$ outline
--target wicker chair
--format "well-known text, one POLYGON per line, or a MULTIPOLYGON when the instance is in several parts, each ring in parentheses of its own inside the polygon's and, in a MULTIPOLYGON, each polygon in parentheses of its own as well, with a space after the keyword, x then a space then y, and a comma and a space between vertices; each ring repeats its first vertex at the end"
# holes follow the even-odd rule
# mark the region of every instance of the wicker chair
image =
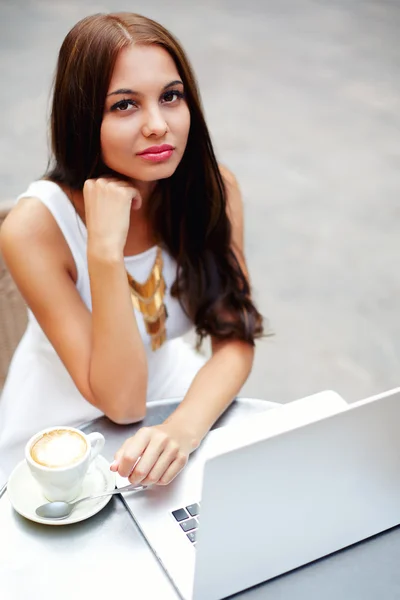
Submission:
MULTIPOLYGON (((3 386, 11 359, 15 349, 25 330, 27 323, 27 308, 5 265, 0 252, 0 393, 3 386)), ((13 205, 13 202, 5 201, 0 201, 0 227, 13 205)))

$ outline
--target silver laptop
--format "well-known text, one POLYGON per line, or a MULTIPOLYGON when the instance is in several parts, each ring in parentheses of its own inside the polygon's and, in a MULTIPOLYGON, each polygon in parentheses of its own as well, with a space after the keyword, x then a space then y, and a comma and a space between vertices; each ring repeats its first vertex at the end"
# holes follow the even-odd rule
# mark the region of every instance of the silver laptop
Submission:
MULTIPOLYGON (((348 405, 336 392, 327 391, 276 408, 210 432, 201 446, 192 456, 187 466, 169 486, 151 488, 123 497, 126 506, 183 600, 218 600, 301 566, 399 524, 400 520, 400 388, 348 405)), ((128 482, 120 477, 118 487, 128 482)))

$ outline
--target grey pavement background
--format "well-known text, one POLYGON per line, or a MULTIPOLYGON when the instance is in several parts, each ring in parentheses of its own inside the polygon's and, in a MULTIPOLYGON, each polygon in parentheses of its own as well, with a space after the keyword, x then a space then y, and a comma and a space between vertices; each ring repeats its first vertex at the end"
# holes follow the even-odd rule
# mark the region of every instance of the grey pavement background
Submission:
POLYGON ((204 0, 200 2, 169 0, 106 1, 70 0, 0 1, 0 198, 13 198, 43 173, 47 160, 46 134, 50 85, 60 43, 74 23, 90 13, 130 9, 160 21, 181 40, 197 72, 208 121, 219 159, 236 173, 245 199, 247 257, 256 298, 275 335, 259 343, 254 370, 242 393, 282 403, 324 389, 334 389, 351 401, 400 385, 400 235, 400 144, 400 1, 393 0, 204 0))

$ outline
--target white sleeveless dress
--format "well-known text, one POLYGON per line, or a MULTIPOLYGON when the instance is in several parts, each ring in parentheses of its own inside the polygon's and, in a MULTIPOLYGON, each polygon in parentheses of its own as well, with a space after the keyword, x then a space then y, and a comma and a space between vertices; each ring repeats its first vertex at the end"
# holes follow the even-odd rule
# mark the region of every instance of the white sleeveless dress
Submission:
MULTIPOLYGON (((0 400, 0 486, 7 476, 5 464, 10 462, 5 455, 20 447, 35 432, 46 427, 61 425, 77 425, 104 414, 84 399, 32 313, 28 309, 28 326, 14 354, 0 400)), ((193 328, 192 322, 188 319, 177 300, 171 297, 170 290, 176 274, 176 263, 163 249, 164 275, 167 289, 165 299, 168 315, 166 326, 168 339, 159 350, 152 351, 141 313, 135 310, 135 315, 148 358, 148 383, 147 402, 184 395, 197 372, 205 362, 205 358, 197 353, 182 336, 193 328)), ((44 180, 33 182, 17 200, 26 197, 36 197, 48 208, 64 236, 76 264, 77 274, 76 288, 85 304, 91 311, 91 297, 86 254, 87 238, 86 228, 66 195, 57 184, 44 180)), ((153 247, 144 253, 125 258, 126 270, 139 282, 144 282, 148 278, 155 260, 157 248, 153 247)))

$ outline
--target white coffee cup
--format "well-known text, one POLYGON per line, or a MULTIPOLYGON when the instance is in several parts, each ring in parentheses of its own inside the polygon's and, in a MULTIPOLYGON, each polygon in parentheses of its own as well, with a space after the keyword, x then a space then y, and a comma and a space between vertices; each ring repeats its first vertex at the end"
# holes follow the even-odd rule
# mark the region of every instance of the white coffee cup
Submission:
POLYGON ((45 497, 50 501, 72 501, 80 494, 85 476, 91 463, 101 451, 105 442, 104 436, 97 432, 86 434, 79 430, 72 427, 59 426, 45 429, 33 435, 27 443, 25 449, 25 458, 31 473, 40 486, 45 497))

